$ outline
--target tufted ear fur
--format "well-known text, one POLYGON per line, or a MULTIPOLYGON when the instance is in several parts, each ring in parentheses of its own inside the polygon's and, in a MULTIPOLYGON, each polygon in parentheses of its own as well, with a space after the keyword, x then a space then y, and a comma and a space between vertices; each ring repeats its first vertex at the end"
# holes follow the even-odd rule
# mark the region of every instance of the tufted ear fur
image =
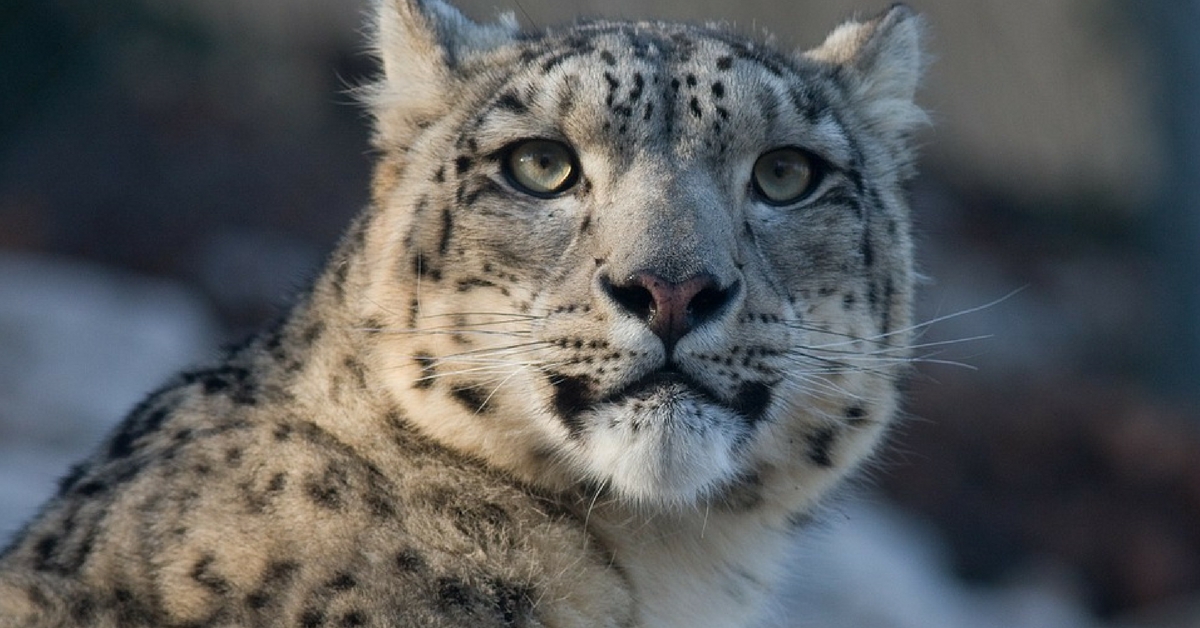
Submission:
POLYGON ((496 24, 476 24, 453 7, 439 0, 376 0, 373 40, 375 52, 382 62, 383 78, 367 90, 363 97, 376 117, 376 143, 383 145, 404 144, 422 124, 444 113, 449 91, 453 89, 458 65, 469 55, 494 48, 512 40, 518 31, 518 24, 511 13, 503 14, 496 24))
POLYGON ((840 66, 848 79, 850 97, 863 105, 867 122, 888 141, 900 141, 917 126, 926 122, 926 115, 914 102, 915 93, 923 68, 923 56, 921 51, 922 19, 904 4, 896 4, 879 16, 866 21, 850 21, 836 28, 821 45, 803 54, 808 59, 840 66))

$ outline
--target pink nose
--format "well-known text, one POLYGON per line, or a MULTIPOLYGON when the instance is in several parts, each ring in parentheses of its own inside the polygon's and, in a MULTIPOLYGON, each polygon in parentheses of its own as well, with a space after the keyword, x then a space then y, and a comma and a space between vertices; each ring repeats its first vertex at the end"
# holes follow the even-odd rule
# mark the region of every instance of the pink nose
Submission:
POLYGON ((605 287, 608 293, 619 306, 645 323, 665 344, 669 353, 677 341, 695 327, 717 314, 732 297, 734 290, 720 288, 716 278, 708 273, 697 274, 679 283, 669 281, 651 272, 641 271, 632 274, 618 285, 605 281, 605 287))

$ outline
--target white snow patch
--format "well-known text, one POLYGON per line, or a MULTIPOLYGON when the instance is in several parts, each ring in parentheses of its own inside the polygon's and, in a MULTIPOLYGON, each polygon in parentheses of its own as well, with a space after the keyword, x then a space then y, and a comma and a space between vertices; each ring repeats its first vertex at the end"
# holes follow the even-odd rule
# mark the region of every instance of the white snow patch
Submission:
POLYGON ((69 261, 0 252, 0 546, 53 492, 56 479, 65 474, 70 464, 86 456, 111 427, 145 396, 175 372, 214 354, 217 326, 204 301, 176 284, 69 261))

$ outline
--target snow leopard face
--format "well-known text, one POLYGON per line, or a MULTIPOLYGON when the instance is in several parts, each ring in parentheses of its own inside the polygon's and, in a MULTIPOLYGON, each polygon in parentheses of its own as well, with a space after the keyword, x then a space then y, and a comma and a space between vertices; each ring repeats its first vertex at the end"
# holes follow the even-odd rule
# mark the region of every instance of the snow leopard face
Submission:
POLYGON ((909 134, 922 117, 911 101, 919 69, 916 20, 902 7, 870 22, 844 24, 815 50, 788 55, 720 30, 671 24, 595 22, 547 33, 518 33, 510 18, 495 25, 475 25, 446 5, 432 1, 387 4, 377 27, 385 77, 366 96, 377 121, 378 165, 374 206, 360 232, 369 279, 361 294, 373 352, 404 415, 434 437, 544 486, 603 486, 622 498, 654 505, 745 501, 747 492, 785 494, 791 503, 810 501, 869 452, 895 409, 894 383, 906 353, 912 285, 909 225, 901 187, 910 170, 909 134))

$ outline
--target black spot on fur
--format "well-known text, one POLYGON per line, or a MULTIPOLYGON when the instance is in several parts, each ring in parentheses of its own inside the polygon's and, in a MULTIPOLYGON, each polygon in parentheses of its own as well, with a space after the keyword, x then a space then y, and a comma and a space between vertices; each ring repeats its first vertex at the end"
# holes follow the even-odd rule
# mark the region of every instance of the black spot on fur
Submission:
POLYGON ((607 65, 612 66, 616 64, 616 60, 612 53, 607 50, 603 50, 600 54, 601 58, 607 65))
POLYGON ((409 316, 408 325, 410 329, 416 329, 420 311, 420 301, 414 297, 409 301, 409 316))
POLYGON ((505 624, 516 626, 519 620, 521 625, 525 625, 525 620, 532 615, 533 603, 536 598, 535 593, 530 587, 496 580, 491 583, 492 592, 495 606, 505 624))
POLYGON ((345 283, 348 273, 350 265, 347 260, 340 260, 334 264, 333 273, 331 284, 334 289, 336 298, 340 301, 344 299, 345 291, 345 283))
POLYGON ((109 599, 97 603, 98 605, 116 609, 116 624, 123 626, 154 626, 165 625, 169 623, 157 609, 148 606, 149 602, 135 595, 127 588, 118 586, 113 592, 109 599))
POLYGON ((133 451, 133 441, 141 435, 140 430, 135 429, 135 424, 131 421, 127 421, 113 439, 109 446, 108 457, 112 460, 117 460, 129 456, 133 451))
POLYGON ((367 616, 362 611, 356 610, 352 610, 343 615, 340 621, 341 626, 350 628, 365 625, 367 621, 367 616))
POLYGON ((478 385, 464 385, 460 386, 452 386, 449 392, 451 396, 468 410, 474 413, 487 413, 490 409, 487 391, 478 385))
POLYGON ((568 51, 553 55, 542 63, 542 71, 544 74, 549 72, 566 60, 577 57, 580 53, 577 51, 568 51))
POLYGON ((457 578, 445 577, 438 580, 437 584, 439 605, 445 610, 465 609, 471 603, 473 591, 461 580, 457 578))
POLYGON ((744 382, 730 405, 736 411, 751 422, 755 423, 762 419, 764 413, 772 398, 770 387, 761 382, 744 382))
POLYGON ((352 574, 343 572, 338 574, 325 585, 329 589, 340 592, 348 591, 356 587, 358 583, 352 574))
POLYGON ((362 362, 353 356, 346 356, 343 361, 343 365, 352 375, 356 383, 360 389, 367 389, 366 374, 366 369, 362 362))
POLYGON ((732 58, 729 56, 722 56, 717 59, 716 63, 716 67, 720 70, 725 71, 730 69, 732 65, 732 58))
POLYGON ((806 437, 808 447, 807 456, 812 463, 823 468, 828 468, 832 466, 831 451, 838 433, 831 427, 821 427, 816 429, 806 437))
POLYGON ((397 552, 395 562, 398 570, 404 573, 421 573, 427 570, 427 563, 419 552, 414 549, 405 549, 397 552))
POLYGON ((777 77, 782 77, 783 73, 782 65, 776 60, 769 57, 763 52, 759 50, 751 50, 742 45, 736 45, 734 48, 735 53, 739 58, 756 63, 773 75, 777 77))
POLYGON ((476 277, 468 277, 457 280, 455 285, 458 292, 466 292, 478 288, 493 288, 497 285, 490 281, 476 277))
POLYGON ((443 209, 441 213, 442 225, 442 229, 438 248, 440 256, 445 256, 448 251, 453 232, 453 218, 449 207, 443 209))
POLYGON ((301 342, 306 346, 312 346, 323 334, 325 330, 325 324, 321 321, 315 321, 304 329, 300 338, 301 342))
POLYGON ((583 432, 583 425, 579 418, 579 414, 591 404, 592 392, 586 380, 581 377, 550 374, 550 381, 554 389, 554 395, 553 402, 555 411, 568 430, 571 438, 578 438, 583 432))
POLYGON ((134 452, 134 442, 146 434, 158 429, 169 413, 168 408, 157 408, 141 419, 136 414, 125 421, 121 428, 109 445, 108 456, 111 460, 119 460, 127 457, 134 452))
POLYGON ((481 503, 483 504, 455 505, 449 509, 454 520, 455 527, 465 535, 480 543, 500 543, 506 535, 506 530, 511 521, 509 514, 500 506, 494 503, 481 503))
POLYGON ((444 166, 439 166, 435 172, 432 180, 436 183, 444 183, 445 179, 445 170, 444 166))
POLYGON ((310 476, 306 481, 304 487, 306 495, 316 504, 324 508, 337 511, 343 507, 345 500, 345 494, 349 484, 345 470, 336 464, 330 464, 320 476, 310 476))
POLYGON ((473 583, 454 577, 443 577, 437 581, 438 603, 444 613, 470 620, 475 623, 490 625, 494 623, 501 623, 505 625, 525 625, 532 617, 533 601, 536 597, 533 590, 527 586, 509 583, 496 579, 473 583))
POLYGON ((711 90, 714 97, 718 99, 723 98, 725 93, 725 89, 723 83, 719 82, 714 82, 711 86, 711 90))
POLYGON ((252 373, 245 368, 231 365, 225 365, 220 367, 185 373, 181 378, 183 384, 188 385, 199 383, 206 395, 225 394, 236 404, 243 405, 256 405, 258 400, 256 385, 252 378, 252 373))
POLYGON ((91 497, 107 491, 110 487, 108 483, 98 479, 94 479, 77 486, 76 494, 85 497, 91 497))
POLYGON ((375 517, 383 519, 392 519, 396 514, 396 506, 388 494, 379 487, 373 487, 371 491, 364 496, 364 502, 370 514, 375 517))
POLYGON ((414 382, 413 387, 420 389, 428 389, 432 387, 434 382, 436 360, 431 354, 424 352, 418 352, 414 357, 420 371, 420 377, 414 382))
POLYGON ((866 409, 861 406, 854 405, 847 408, 844 413, 848 423, 849 424, 856 427, 868 422, 866 409))
POLYGON ((246 603, 250 608, 258 610, 270 605, 272 601, 276 600, 285 587, 292 581, 299 568, 299 564, 293 561, 278 561, 268 564, 257 588, 246 597, 246 603))
POLYGON ((639 72, 635 72, 633 76, 634 86, 630 92, 628 98, 629 102, 633 103, 640 99, 645 87, 645 81, 643 75, 639 72))
POLYGON ((384 328, 384 323, 379 318, 371 316, 365 319, 360 323, 359 328, 364 332, 370 334, 376 334, 382 332, 384 328))
POLYGON ((459 156, 455 161, 455 167, 457 175, 461 175, 467 171, 472 165, 472 159, 466 156, 459 156))
POLYGON ((228 593, 230 589, 230 584, 225 578, 215 573, 211 567, 216 558, 211 554, 204 554, 194 565, 189 575, 195 581, 212 593, 219 595, 224 595, 228 593))
POLYGON ((325 620, 325 614, 321 609, 311 608, 304 611, 299 618, 299 626, 302 628, 318 628, 324 624, 325 620))
POLYGON ((527 106, 520 98, 518 94, 511 90, 504 93, 496 102, 496 107, 516 113, 523 113, 527 111, 527 106))
POLYGON ((59 536, 52 534, 44 537, 37 542, 34 547, 36 558, 35 568, 40 571, 50 571, 55 570, 52 562, 57 549, 61 540, 59 536))
POLYGON ((434 282, 439 282, 441 279, 441 269, 429 263, 424 254, 418 252, 413 258, 412 266, 414 274, 434 282))
POLYGON ((95 622, 96 618, 97 606, 96 600, 92 596, 87 594, 82 594, 69 602, 70 606, 69 610, 71 618, 77 625, 89 625, 95 622))
POLYGON ((58 487, 58 494, 61 495, 66 493, 72 489, 82 478, 86 473, 86 466, 82 463, 77 463, 71 467, 68 473, 59 480, 58 487))
POLYGON ((816 124, 821 116, 821 108, 807 93, 794 88, 788 91, 788 97, 793 107, 795 113, 811 124, 816 124))

